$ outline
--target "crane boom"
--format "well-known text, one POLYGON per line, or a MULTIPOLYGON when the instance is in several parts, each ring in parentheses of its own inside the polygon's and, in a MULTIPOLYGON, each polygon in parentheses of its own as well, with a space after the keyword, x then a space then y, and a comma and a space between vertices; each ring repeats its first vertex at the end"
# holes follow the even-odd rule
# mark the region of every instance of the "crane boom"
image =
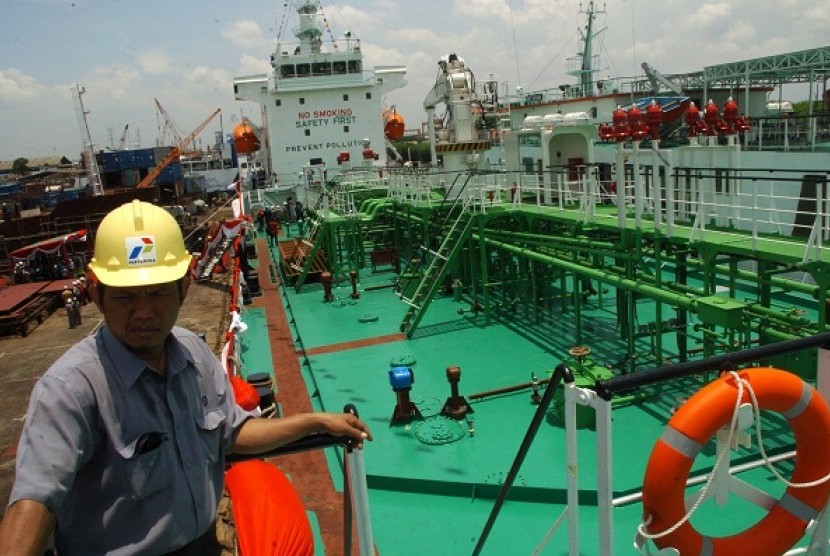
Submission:
POLYGON ((94 148, 86 116, 87 113, 83 105, 82 96, 85 92, 85 88, 76 83, 72 91, 81 135, 84 145, 84 149, 82 154, 87 172, 90 186, 94 195, 99 195, 103 194, 103 188, 100 175, 95 156, 94 148))
POLYGON ((680 86, 670 80, 656 69, 651 66, 646 62, 642 62, 641 66, 650 82, 655 94, 659 93, 660 84, 664 85, 674 93, 678 95, 683 94, 680 86))
POLYGON ((178 143, 147 175, 137 186, 137 188, 144 188, 149 187, 166 167, 180 156, 181 152, 188 147, 188 146, 221 110, 217 108, 209 117, 205 120, 192 132, 178 143))
POLYGON ((127 124, 124 129, 120 138, 119 144, 118 145, 117 150, 120 151, 125 149, 127 145, 127 138, 129 126, 129 124, 127 124))
POLYGON ((165 146, 168 130, 172 134, 175 142, 174 144, 179 144, 182 140, 181 133, 172 118, 163 107, 158 99, 154 97, 158 112, 164 121, 164 124, 159 133, 159 146, 165 146))

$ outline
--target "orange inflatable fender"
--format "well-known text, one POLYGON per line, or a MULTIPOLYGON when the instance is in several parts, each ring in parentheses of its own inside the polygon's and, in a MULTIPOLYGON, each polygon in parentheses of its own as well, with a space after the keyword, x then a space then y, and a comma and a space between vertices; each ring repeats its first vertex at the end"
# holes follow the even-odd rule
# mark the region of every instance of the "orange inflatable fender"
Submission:
POLYGON ((231 501, 240 556, 314 556, 314 542, 312 529, 302 501, 293 486, 276 466, 261 460, 254 459, 232 464, 225 474, 226 485, 231 501))
MULTIPOLYGON (((684 499, 686 483, 696 455, 719 429, 731 422, 738 392, 738 383, 732 374, 727 374, 704 387, 679 408, 656 443, 649 459, 643 484, 643 519, 649 534, 656 535, 671 528, 687 514, 684 499)), ((788 486, 783 495, 756 524, 739 533, 724 537, 705 537, 687 521, 670 534, 652 539, 658 548, 674 547, 683 555, 709 554, 714 556, 744 554, 777 556, 786 552, 804 535, 806 527, 823 509, 830 494, 830 480, 804 488, 788 486)), ((795 436, 796 459, 790 482, 797 484, 816 482, 830 473, 830 409, 815 389, 793 373, 771 368, 754 368, 737 372, 752 387, 761 410, 777 411, 787 419, 795 436)), ((752 403, 748 389, 744 387, 741 403, 752 403)))
POLYGON ((257 392, 255 387, 237 375, 230 375, 229 377, 232 388, 235 403, 247 411, 252 411, 258 407, 260 402, 260 397, 257 392))

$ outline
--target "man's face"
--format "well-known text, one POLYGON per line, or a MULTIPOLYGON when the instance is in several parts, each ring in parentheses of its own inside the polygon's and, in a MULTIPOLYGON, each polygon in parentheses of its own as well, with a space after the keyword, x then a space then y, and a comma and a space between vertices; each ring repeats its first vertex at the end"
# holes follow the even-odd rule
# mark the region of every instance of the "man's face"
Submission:
POLYGON ((95 296, 95 301, 104 316, 109 329, 115 337, 143 359, 158 357, 164 350, 165 341, 176 321, 187 286, 186 280, 180 293, 178 281, 157 285, 134 287, 121 287, 105 286, 102 292, 95 296))

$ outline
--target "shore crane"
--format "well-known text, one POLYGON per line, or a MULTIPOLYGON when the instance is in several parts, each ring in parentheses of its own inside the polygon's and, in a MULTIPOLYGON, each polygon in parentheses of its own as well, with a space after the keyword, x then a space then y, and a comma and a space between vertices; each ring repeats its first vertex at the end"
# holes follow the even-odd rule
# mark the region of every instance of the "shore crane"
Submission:
POLYGON ((127 149, 127 142, 129 130, 129 124, 126 124, 123 131, 118 144, 117 149, 119 151, 127 149))
POLYGON ((158 113, 164 121, 163 126, 160 126, 158 146, 166 146, 168 132, 172 134, 174 142, 174 145, 178 145, 182 140, 182 135, 172 118, 163 107, 158 99, 154 97, 158 113))
POLYGON ((94 147, 86 116, 88 112, 84 109, 82 95, 86 92, 85 88, 76 83, 72 90, 75 107, 82 139, 84 143, 84 149, 82 154, 87 172, 89 183, 92 189, 93 195, 103 195, 103 188, 99 169, 96 161, 94 147))
POLYGON ((137 188, 145 188, 151 186, 154 181, 169 164, 178 159, 181 154, 193 141, 213 119, 217 115, 222 111, 218 107, 213 113, 188 135, 179 141, 162 160, 158 163, 137 186, 137 188))

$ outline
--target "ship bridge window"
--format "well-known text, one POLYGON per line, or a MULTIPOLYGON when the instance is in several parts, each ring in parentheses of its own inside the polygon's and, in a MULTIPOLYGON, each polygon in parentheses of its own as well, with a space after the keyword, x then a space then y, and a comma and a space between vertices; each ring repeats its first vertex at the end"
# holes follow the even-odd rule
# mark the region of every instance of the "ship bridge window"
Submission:
POLYGON ((348 63, 348 73, 361 73, 362 71, 361 65, 359 60, 350 60, 348 63))
POLYGON ((333 74, 343 74, 347 73, 346 61, 336 61, 332 63, 333 74))
POLYGON ((372 94, 371 92, 367 92, 366 95, 366 99, 369 100, 372 98, 372 94))
POLYGON ((320 62, 312 64, 312 73, 315 75, 331 75, 332 71, 332 66, 330 62, 320 62))
POLYGON ((280 66, 280 76, 283 78, 289 78, 295 76, 295 66, 292 64, 285 64, 280 66))
POLYGON ((305 103, 305 99, 304 97, 300 97, 299 99, 299 103, 300 105, 304 105, 305 103))
POLYGON ((306 129, 304 130, 304 134, 306 137, 310 136, 311 132, 310 129, 306 129))
POLYGON ((350 129, 348 125, 344 126, 343 125, 343 129, 344 133, 349 133, 350 129))
POLYGON ((347 101, 346 102, 350 99, 349 98, 348 94, 344 94, 343 97, 343 101, 347 101))
POLYGON ((539 136, 531 135, 523 135, 519 137, 519 145, 529 147, 541 147, 541 140, 539 136))
POLYGON ((311 67, 310 69, 310 64, 304 63, 302 64, 297 64, 296 67, 297 76, 302 77, 310 75, 311 67))
POLYGON ((275 106, 280 107, 281 105, 281 99, 275 99, 275 106))

